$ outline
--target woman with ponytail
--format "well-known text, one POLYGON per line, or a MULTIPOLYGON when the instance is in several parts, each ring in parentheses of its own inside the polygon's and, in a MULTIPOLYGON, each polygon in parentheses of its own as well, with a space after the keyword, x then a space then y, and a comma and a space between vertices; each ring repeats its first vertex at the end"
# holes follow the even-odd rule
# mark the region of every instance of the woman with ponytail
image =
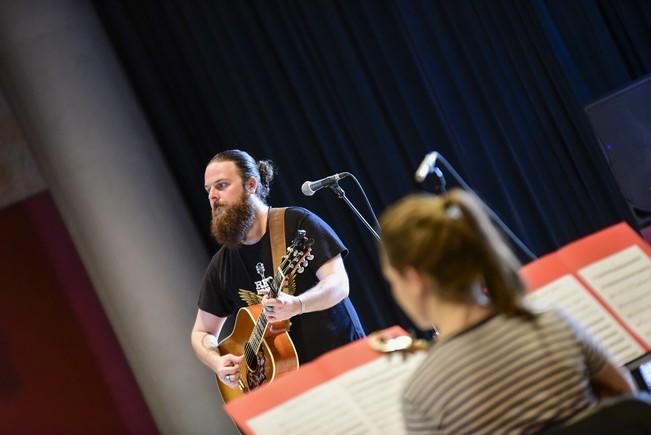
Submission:
POLYGON ((380 218, 382 240, 380 250, 383 273, 391 285, 394 297, 416 325, 423 329, 431 329, 435 324, 440 333, 421 366, 408 383, 402 397, 405 422, 408 433, 532 433, 561 423, 597 403, 597 394, 616 395, 632 392, 634 388, 626 374, 615 365, 609 355, 584 330, 559 311, 535 313, 523 304, 525 285, 518 273, 519 263, 474 196, 456 188, 443 196, 423 195, 408 196, 386 210, 380 218))

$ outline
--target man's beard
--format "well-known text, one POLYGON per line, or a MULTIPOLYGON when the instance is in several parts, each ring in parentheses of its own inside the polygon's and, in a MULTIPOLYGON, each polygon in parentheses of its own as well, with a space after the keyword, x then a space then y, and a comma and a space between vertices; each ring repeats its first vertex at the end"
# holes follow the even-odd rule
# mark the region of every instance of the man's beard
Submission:
POLYGON ((211 224, 211 233, 219 244, 229 247, 234 247, 242 243, 245 239, 248 232, 252 226, 255 219, 255 210, 249 193, 245 191, 240 199, 236 204, 217 207, 217 210, 213 209, 211 224))

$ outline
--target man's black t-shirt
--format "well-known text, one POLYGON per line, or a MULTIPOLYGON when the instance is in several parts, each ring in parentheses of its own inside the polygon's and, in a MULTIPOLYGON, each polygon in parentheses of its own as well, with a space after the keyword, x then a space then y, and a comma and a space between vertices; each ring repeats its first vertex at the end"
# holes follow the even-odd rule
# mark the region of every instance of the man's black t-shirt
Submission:
MULTIPOLYGON (((255 292, 267 288, 274 275, 270 243, 269 230, 258 243, 251 245, 241 245, 235 248, 222 247, 213 257, 204 276, 198 305, 200 309, 220 317, 225 317, 235 314, 239 308, 248 305, 240 298, 239 289, 255 292)), ((292 325, 289 333, 296 348, 300 362, 305 363, 328 351, 364 336, 364 332, 356 312, 349 299, 346 298, 334 306, 326 310, 302 314, 291 318, 292 325)), ((348 251, 331 227, 317 216, 305 209, 297 207, 289 207, 285 213, 285 226, 286 246, 290 246, 297 229, 304 229, 307 233, 307 237, 314 240, 312 251, 314 256, 302 274, 296 274, 296 296, 317 285, 316 271, 326 262, 339 254, 346 255, 348 251)))

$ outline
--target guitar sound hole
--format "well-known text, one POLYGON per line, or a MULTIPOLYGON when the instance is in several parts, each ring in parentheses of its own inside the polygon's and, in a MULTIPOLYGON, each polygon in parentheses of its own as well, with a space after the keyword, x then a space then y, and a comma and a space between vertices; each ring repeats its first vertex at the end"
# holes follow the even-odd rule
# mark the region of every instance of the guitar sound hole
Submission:
POLYGON ((258 366, 257 361, 257 357, 253 349, 250 345, 250 343, 246 343, 244 349, 244 353, 246 361, 246 364, 250 371, 251 370, 256 370, 258 366))
POLYGON ((248 369, 253 371, 257 370, 258 364, 257 362, 258 358, 254 355, 247 355, 246 360, 247 365, 248 369))
POLYGON ((249 362, 247 357, 248 370, 247 373, 247 384, 249 389, 253 389, 263 384, 266 379, 265 372, 264 368, 265 368, 266 359, 265 358, 264 353, 261 349, 256 356, 255 360, 252 365, 249 362))

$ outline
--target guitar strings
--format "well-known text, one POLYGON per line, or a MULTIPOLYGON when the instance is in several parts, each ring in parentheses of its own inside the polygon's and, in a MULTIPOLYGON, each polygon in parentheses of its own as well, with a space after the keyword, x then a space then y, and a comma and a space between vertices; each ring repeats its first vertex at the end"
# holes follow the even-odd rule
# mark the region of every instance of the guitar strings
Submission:
MULTIPOLYGON (((264 336, 264 332, 268 323, 268 319, 264 310, 262 310, 255 327, 254 331, 250 338, 244 346, 244 352, 247 364, 250 368, 256 361, 256 356, 264 336)), ((282 263, 270 285, 271 289, 271 293, 273 297, 277 296, 281 285, 288 273, 289 273, 305 259, 310 252, 308 247, 307 252, 299 251, 295 242, 287 249, 293 253, 294 258, 286 264, 282 263)), ((284 259, 287 260, 289 256, 284 259)))

